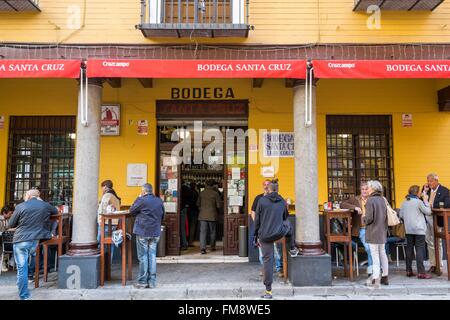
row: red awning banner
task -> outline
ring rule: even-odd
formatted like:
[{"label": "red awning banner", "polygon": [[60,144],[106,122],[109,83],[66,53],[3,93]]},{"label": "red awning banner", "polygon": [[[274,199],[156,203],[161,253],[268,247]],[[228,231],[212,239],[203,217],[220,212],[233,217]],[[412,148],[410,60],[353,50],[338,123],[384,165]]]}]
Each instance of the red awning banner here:
[{"label": "red awning banner", "polygon": [[313,61],[314,71],[315,78],[330,78],[353,79],[376,79],[399,78],[450,78],[450,60],[317,60]]},{"label": "red awning banner", "polygon": [[0,78],[78,78],[80,74],[81,61],[77,60],[0,60]]},{"label": "red awning banner", "polygon": [[112,78],[116,77],[125,78],[305,78],[306,68],[306,61],[298,60],[88,60],[87,67],[87,73],[88,77],[105,77]]}]

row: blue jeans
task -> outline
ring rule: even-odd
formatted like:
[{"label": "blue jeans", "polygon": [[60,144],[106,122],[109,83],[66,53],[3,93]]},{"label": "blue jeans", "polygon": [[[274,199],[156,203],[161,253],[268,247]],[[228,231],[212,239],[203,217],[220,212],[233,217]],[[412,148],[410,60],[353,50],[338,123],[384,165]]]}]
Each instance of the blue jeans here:
[{"label": "blue jeans", "polygon": [[146,237],[136,236],[137,253],[139,262],[139,274],[137,278],[137,282],[141,284],[145,284],[156,285],[156,255],[157,245],[159,241],[159,237]]},{"label": "blue jeans", "polygon": [[401,238],[394,236],[390,236],[392,237],[387,237],[387,241],[385,245],[385,250],[387,255],[390,255],[390,244],[392,243],[396,243],[402,240]]},{"label": "blue jeans", "polygon": [[368,263],[367,272],[371,274],[372,272],[372,258],[371,256],[369,244],[365,241],[366,230],[365,228],[361,228],[360,231],[359,238],[364,247],[368,257]]},{"label": "blue jeans", "polygon": [[[282,258],[280,252],[282,252],[281,247],[280,249],[276,243],[274,243],[274,250],[275,264],[276,270],[277,272],[281,272],[283,267],[282,260]],[[259,260],[261,265],[263,265],[263,256],[262,252],[261,247],[258,247],[259,251]]]},{"label": "blue jeans", "polygon": [[38,239],[33,241],[26,241],[22,242],[14,243],[13,248],[14,252],[14,256],[17,269],[17,284],[19,292],[19,296],[21,300],[30,298],[30,294],[28,288],[28,272],[29,258],[34,259],[36,248],[38,244]]}]

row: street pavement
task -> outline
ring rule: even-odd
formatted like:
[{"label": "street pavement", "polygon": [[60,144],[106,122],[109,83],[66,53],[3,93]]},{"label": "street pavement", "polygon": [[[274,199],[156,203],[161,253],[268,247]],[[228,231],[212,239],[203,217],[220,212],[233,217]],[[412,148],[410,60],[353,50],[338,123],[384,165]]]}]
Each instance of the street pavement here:
[{"label": "street pavement", "polygon": [[[258,299],[264,288],[259,273],[261,269],[258,264],[248,263],[231,263],[193,264],[184,263],[180,264],[158,264],[157,289],[135,289],[130,280],[125,287],[121,286],[119,265],[113,265],[112,281],[106,282],[104,287],[90,290],[65,290],[57,288],[57,273],[50,273],[49,282],[44,283],[42,279],[40,288],[34,289],[33,283],[29,283],[33,300],[127,300],[160,299],[180,300],[187,299],[213,299],[218,300],[241,299]],[[390,264],[390,286],[384,286],[380,289],[371,289],[365,286],[366,275],[362,274],[352,282],[343,277],[342,269],[334,268],[333,273],[335,278],[331,287],[295,287],[274,275],[275,281],[273,287],[274,299],[287,300],[295,299],[302,300],[450,300],[450,283],[447,279],[446,272],[441,276],[427,280],[420,280],[416,278],[406,278],[402,263],[398,269],[395,264]],[[0,300],[17,299],[17,292],[15,272],[9,271],[0,275]],[[137,275],[137,266],[134,266],[133,275]],[[360,269],[361,274],[365,271]]]}]

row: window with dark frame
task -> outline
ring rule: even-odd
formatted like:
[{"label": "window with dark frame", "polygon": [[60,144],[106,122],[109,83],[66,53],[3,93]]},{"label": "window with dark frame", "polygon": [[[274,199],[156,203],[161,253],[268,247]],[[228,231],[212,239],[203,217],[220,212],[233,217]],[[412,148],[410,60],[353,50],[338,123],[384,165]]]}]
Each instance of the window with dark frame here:
[{"label": "window with dark frame", "polygon": [[327,137],[327,161],[328,195],[329,201],[340,201],[359,194],[360,185],[362,181],[379,180],[384,188],[384,193],[389,202],[395,206],[394,199],[393,150],[391,116],[379,115],[362,116],[356,115],[330,115],[326,117]]},{"label": "window with dark frame", "polygon": [[75,142],[75,116],[12,116],[10,120],[8,156],[6,196],[6,203],[13,204],[21,202],[26,191],[32,188],[40,189],[42,199],[54,205],[64,204],[72,207]]}]

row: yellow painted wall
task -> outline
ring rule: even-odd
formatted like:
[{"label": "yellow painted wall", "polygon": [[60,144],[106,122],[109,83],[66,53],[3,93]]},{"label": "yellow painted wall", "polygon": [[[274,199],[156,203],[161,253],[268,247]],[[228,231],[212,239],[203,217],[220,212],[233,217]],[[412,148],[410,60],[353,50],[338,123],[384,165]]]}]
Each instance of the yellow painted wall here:
[{"label": "yellow painted wall", "polygon": [[[450,113],[438,112],[436,90],[450,84],[449,80],[332,80],[320,79],[317,89],[317,107],[319,179],[319,202],[323,203],[327,198],[325,119],[326,114],[393,114],[394,165],[396,204],[400,204],[409,185],[424,183],[426,174],[433,171],[439,174],[444,185],[450,186],[450,149],[447,144],[450,139]],[[139,188],[126,186],[126,163],[148,163],[148,181],[154,184],[156,155],[155,144],[156,138],[155,99],[170,99],[170,87],[233,87],[236,99],[250,99],[249,127],[257,129],[278,129],[282,131],[292,131],[292,89],[285,88],[282,80],[265,80],[262,88],[253,88],[249,79],[233,80],[185,80],[155,79],[153,89],[144,89],[136,79],[123,79],[122,88],[114,89],[104,83],[103,99],[105,103],[120,103],[122,107],[121,115],[122,119],[121,133],[120,137],[101,137],[101,159],[100,180],[112,179],[124,205],[131,204],[139,192]],[[10,80],[0,80],[0,114],[7,118],[11,115],[63,115],[76,113],[77,86],[74,80]],[[280,170],[277,174],[280,180],[282,194],[294,200],[294,164],[292,158],[280,159]],[[7,125],[0,133],[0,203],[5,199],[7,144]],[[262,163],[249,166],[249,200],[261,192],[261,183],[264,178],[260,174]],[[136,122],[146,118],[149,122],[149,136],[138,136]],[[401,124],[401,113],[413,113],[413,128],[404,128]]]},{"label": "yellow painted wall", "polygon": [[[271,44],[336,43],[369,43],[446,42],[450,41],[450,2],[446,1],[433,11],[407,12],[381,12],[381,29],[368,29],[367,22],[369,15],[365,13],[353,12],[354,0],[273,0],[251,0],[249,10],[250,14],[249,23],[256,28],[250,31],[248,39],[237,38],[195,39],[204,43]],[[191,43],[191,39],[159,39],[147,40],[134,26],[140,22],[140,0],[40,0],[41,13],[0,13],[0,41],[19,42],[84,43],[129,43],[144,44],[167,43]],[[74,23],[78,18],[79,22]]]}]

